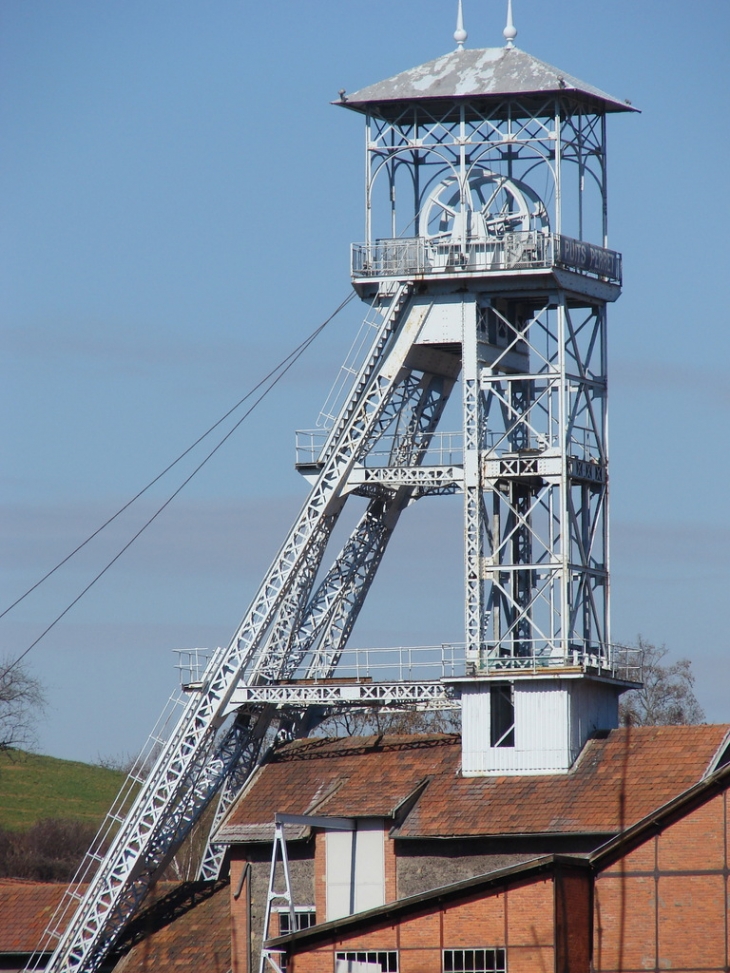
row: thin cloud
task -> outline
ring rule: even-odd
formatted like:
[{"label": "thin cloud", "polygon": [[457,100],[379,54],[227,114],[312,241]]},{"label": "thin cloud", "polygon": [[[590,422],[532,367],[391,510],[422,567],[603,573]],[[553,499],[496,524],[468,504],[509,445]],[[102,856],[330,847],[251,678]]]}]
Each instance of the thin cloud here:
[{"label": "thin cloud", "polygon": [[718,370],[709,369],[687,362],[678,363],[647,361],[642,362],[619,360],[611,364],[610,380],[612,387],[621,387],[639,392],[665,392],[674,395],[688,395],[695,396],[699,388],[715,403],[730,405],[730,388],[725,374]]},{"label": "thin cloud", "polygon": [[651,565],[653,569],[660,570],[671,565],[673,572],[678,564],[691,565],[694,572],[703,565],[728,569],[730,545],[730,529],[717,526],[669,523],[660,524],[632,523],[611,521],[612,566],[615,571],[631,570],[637,565]]},{"label": "thin cloud", "polygon": [[[203,573],[209,578],[233,571],[246,574],[259,568],[268,555],[272,558],[298,508],[298,497],[256,498],[244,501],[183,500],[162,514],[112,569],[117,574],[155,575],[162,571],[165,578]],[[0,507],[0,526],[3,536],[3,560],[5,569],[16,578],[20,571],[26,578],[34,573],[40,576],[77,545],[113,512],[113,505],[67,502],[52,504],[6,504]],[[152,502],[141,502],[111,525],[60,572],[67,576],[89,573],[93,564],[100,567],[125,543],[154,510]]]}]

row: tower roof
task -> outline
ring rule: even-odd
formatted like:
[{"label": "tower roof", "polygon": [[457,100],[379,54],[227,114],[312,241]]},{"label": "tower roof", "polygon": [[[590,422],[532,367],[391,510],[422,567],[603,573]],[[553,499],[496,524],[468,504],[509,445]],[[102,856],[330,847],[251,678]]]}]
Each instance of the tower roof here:
[{"label": "tower roof", "polygon": [[515,47],[457,50],[419,66],[345,96],[338,103],[353,110],[370,113],[386,118],[398,113],[405,103],[423,100],[449,102],[461,100],[497,102],[510,95],[519,96],[521,102],[543,101],[546,95],[553,94],[582,103],[587,110],[599,112],[615,112],[636,111],[632,106],[550,65]]}]

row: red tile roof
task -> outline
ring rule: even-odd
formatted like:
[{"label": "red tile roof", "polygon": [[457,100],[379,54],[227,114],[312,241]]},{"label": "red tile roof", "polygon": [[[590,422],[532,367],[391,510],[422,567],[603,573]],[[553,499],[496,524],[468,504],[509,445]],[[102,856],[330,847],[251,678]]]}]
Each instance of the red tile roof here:
[{"label": "red tile roof", "polygon": [[[134,953],[137,941],[148,935],[157,945],[165,939],[153,939],[165,925],[180,930],[181,942],[199,922],[184,918],[193,906],[200,906],[210,935],[205,937],[195,932],[194,940],[203,942],[216,948],[219,944],[221,928],[224,932],[223,940],[230,950],[228,888],[225,882],[213,887],[209,884],[159,882],[151,892],[149,902],[126,930],[120,945],[120,952]],[[64,883],[42,883],[28,880],[0,878],[0,954],[26,954],[34,952],[42,945],[46,928],[67,889]],[[222,888],[224,895],[218,895],[217,906],[223,917],[222,923],[214,921],[201,904],[213,894],[218,894]],[[124,962],[132,964],[117,968],[132,971],[146,968],[138,962],[139,949],[134,960],[125,957]],[[74,913],[70,910],[59,927],[64,928]],[[153,968],[163,970],[167,968],[160,963]]]},{"label": "red tile roof", "polygon": [[135,918],[125,934],[125,939],[135,943],[114,967],[115,973],[177,973],[181,971],[203,970],[207,973],[228,973],[231,966],[230,889],[226,882],[215,883],[183,883],[144,910]]},{"label": "red tile roof", "polygon": [[638,821],[701,779],[730,730],[728,725],[623,728],[614,730],[604,739],[590,740],[568,774],[461,778],[459,737],[445,735],[300,740],[283,748],[252,778],[219,830],[219,839],[230,842],[270,840],[274,813],[393,817],[398,807],[422,785],[424,789],[402,821],[396,822],[395,836],[406,838],[568,833],[612,834]]},{"label": "red tile roof", "polygon": [[[223,840],[272,840],[274,812],[349,817],[393,817],[401,804],[433,775],[453,776],[460,757],[460,738],[455,735],[432,734],[415,736],[355,737],[331,739],[311,738],[294,742],[281,749],[273,760],[260,769],[246,788],[218,833]],[[287,835],[297,837],[293,828]]]},{"label": "red tile roof", "polygon": [[66,885],[57,883],[42,883],[28,880],[12,879],[0,879],[0,953],[31,953],[38,947],[48,923],[66,890]]}]

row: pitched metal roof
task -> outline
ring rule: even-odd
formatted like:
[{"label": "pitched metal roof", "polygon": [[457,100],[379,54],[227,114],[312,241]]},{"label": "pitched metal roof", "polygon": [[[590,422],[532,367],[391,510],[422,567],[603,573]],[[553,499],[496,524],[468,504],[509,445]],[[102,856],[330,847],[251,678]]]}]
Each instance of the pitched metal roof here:
[{"label": "pitched metal roof", "polygon": [[359,111],[366,111],[385,116],[403,103],[432,99],[440,101],[467,100],[503,100],[507,95],[528,96],[554,94],[583,102],[589,110],[609,112],[636,111],[632,106],[548,64],[517,48],[502,47],[497,48],[456,50],[424,64],[345,96],[338,104]]},{"label": "pitched metal roof", "polygon": [[260,769],[234,805],[215,837],[218,841],[268,840],[275,812],[391,819],[395,838],[425,838],[573,834],[611,835],[632,825],[701,780],[728,739],[728,725],[625,728],[614,730],[604,739],[589,740],[572,770],[566,774],[467,778],[461,777],[459,737],[444,735],[301,740],[285,747]]}]

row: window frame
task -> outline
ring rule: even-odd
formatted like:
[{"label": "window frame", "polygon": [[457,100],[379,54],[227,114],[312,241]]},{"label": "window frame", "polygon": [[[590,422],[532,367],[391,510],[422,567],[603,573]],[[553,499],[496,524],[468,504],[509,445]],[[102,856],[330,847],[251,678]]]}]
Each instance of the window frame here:
[{"label": "window frame", "polygon": [[[294,906],[295,920],[295,927],[294,932],[298,932],[316,925],[316,908],[313,906]],[[282,920],[285,924],[289,922],[290,915],[290,911],[288,907],[284,906],[282,907],[276,907],[272,910],[278,917],[278,935],[281,936],[292,934],[292,929],[282,929]],[[305,925],[301,926],[301,918],[299,918],[305,916],[314,921],[307,921]]]},{"label": "window frame", "polygon": [[515,748],[515,722],[514,689],[513,685],[509,683],[499,683],[490,686],[490,747],[495,748]]},{"label": "window frame", "polygon": [[[338,962],[363,962],[367,963],[371,962],[380,964],[382,973],[398,973],[399,969],[399,955],[398,950],[341,950],[335,951],[334,958],[334,967],[336,971]],[[378,957],[387,957],[385,968]],[[372,961],[367,957],[375,957]]]},{"label": "window frame", "polygon": [[[442,953],[442,973],[507,973],[507,964],[506,947],[488,946],[475,947],[443,948]],[[465,954],[475,954],[480,953],[485,954],[481,967],[474,957],[471,967],[467,965]],[[454,960],[456,954],[462,954],[462,961],[461,966],[457,965]],[[487,953],[494,954],[493,962],[490,966],[487,960]],[[451,953],[451,963],[447,966],[446,955]]]}]

